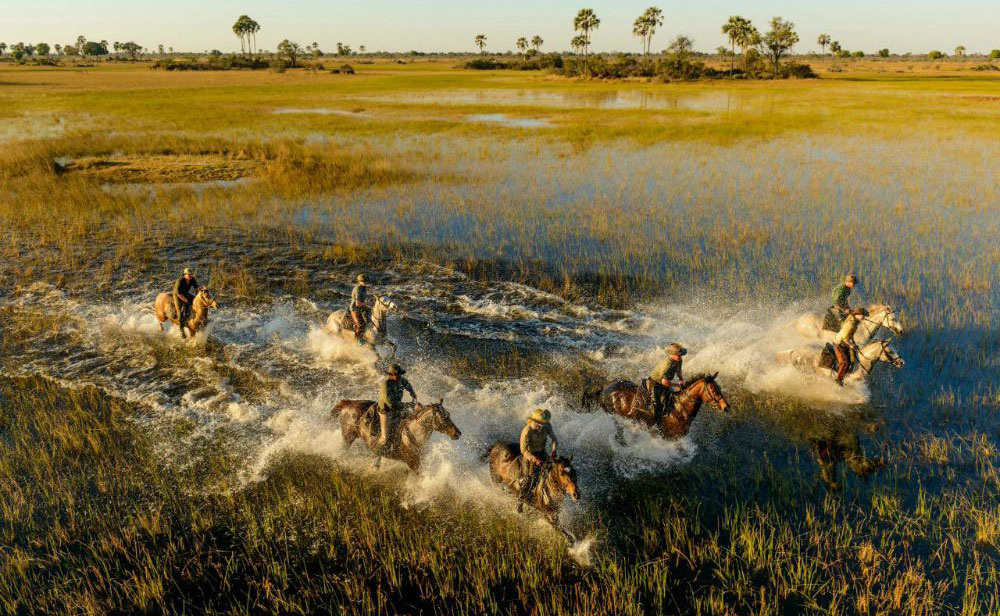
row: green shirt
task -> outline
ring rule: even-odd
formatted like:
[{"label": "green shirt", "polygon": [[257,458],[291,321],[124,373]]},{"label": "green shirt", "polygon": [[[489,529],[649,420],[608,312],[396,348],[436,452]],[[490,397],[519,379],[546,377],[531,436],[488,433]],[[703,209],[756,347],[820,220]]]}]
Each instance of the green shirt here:
[{"label": "green shirt", "polygon": [[363,283],[357,283],[352,290],[350,305],[351,309],[366,304],[367,300],[367,286]]},{"label": "green shirt", "polygon": [[400,377],[396,380],[387,377],[380,382],[378,404],[379,410],[383,412],[398,410],[402,403],[403,396],[404,392],[409,392],[412,398],[417,399],[414,390],[406,378]]},{"label": "green shirt", "polygon": [[834,289],[832,294],[833,306],[844,309],[849,309],[848,300],[853,289],[845,284],[841,284]]},{"label": "green shirt", "polygon": [[676,378],[682,380],[682,364],[683,360],[675,360],[671,357],[668,357],[657,365],[650,375],[651,379],[658,383],[665,379],[672,381]]},{"label": "green shirt", "polygon": [[545,424],[538,430],[533,430],[529,422],[522,430],[520,438],[520,449],[523,456],[535,456],[545,453],[547,439],[551,439],[553,446],[557,446],[557,440],[553,430],[550,424]]},{"label": "green shirt", "polygon": [[835,344],[839,345],[843,343],[849,343],[853,342],[853,338],[858,327],[858,321],[854,316],[850,316],[845,319],[835,339]]}]

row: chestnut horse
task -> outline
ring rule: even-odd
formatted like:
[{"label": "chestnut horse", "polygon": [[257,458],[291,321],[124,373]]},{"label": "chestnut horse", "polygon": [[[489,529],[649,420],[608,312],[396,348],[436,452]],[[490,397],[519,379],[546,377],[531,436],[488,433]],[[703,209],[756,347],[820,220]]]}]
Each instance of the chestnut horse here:
[{"label": "chestnut horse", "polygon": [[[564,496],[569,496],[573,501],[577,501],[580,495],[577,483],[577,474],[572,465],[572,455],[568,458],[555,457],[545,462],[539,479],[526,502],[541,513],[553,528],[557,530],[571,543],[575,543],[575,537],[558,524],[558,517]],[[508,490],[517,493],[524,478],[521,465],[519,445],[496,442],[487,453],[491,477],[494,482],[505,486]]]},{"label": "chestnut horse", "polygon": [[386,443],[384,450],[380,451],[379,442],[379,426],[376,403],[369,400],[351,400],[346,399],[338,402],[331,412],[331,416],[340,419],[342,436],[347,447],[351,446],[356,439],[360,436],[372,452],[376,454],[376,467],[380,466],[381,458],[386,457],[404,462],[414,472],[419,472],[423,449],[433,432],[440,432],[456,440],[461,436],[461,432],[452,421],[449,414],[443,407],[443,399],[437,403],[429,405],[417,405],[409,414],[394,422],[395,426]]},{"label": "chestnut horse", "polygon": [[657,425],[655,420],[651,401],[647,392],[628,380],[620,380],[613,382],[602,389],[596,389],[584,393],[583,400],[584,407],[590,406],[595,402],[609,414],[625,417],[657,429],[664,438],[676,438],[687,434],[703,403],[708,403],[727,413],[731,408],[715,380],[716,375],[700,375],[686,382],[681,391],[672,396],[672,412],[665,412]]}]

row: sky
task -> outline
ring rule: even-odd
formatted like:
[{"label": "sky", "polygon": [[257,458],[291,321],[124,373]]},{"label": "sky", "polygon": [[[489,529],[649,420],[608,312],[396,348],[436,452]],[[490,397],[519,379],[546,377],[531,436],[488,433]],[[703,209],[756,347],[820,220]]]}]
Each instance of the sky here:
[{"label": "sky", "polygon": [[691,0],[687,2],[646,0],[289,0],[280,2],[260,0],[130,0],[0,0],[0,42],[71,43],[81,34],[89,40],[134,41],[154,50],[159,43],[179,51],[239,51],[239,41],[230,28],[238,16],[246,13],[262,25],[257,38],[260,49],[273,50],[284,37],[305,45],[316,41],[324,51],[332,51],[340,41],[357,50],[362,44],[370,51],[474,51],[474,35],[486,34],[488,51],[501,52],[514,49],[517,37],[539,35],[546,41],[542,51],[567,51],[572,35],[572,18],[581,7],[593,8],[602,22],[592,38],[594,51],[638,51],[639,43],[631,34],[632,22],[651,2],[663,10],[665,22],[654,37],[653,50],[663,49],[678,33],[692,37],[698,51],[710,51],[726,43],[720,27],[731,14],[748,16],[763,31],[771,17],[778,15],[794,22],[802,40],[795,52],[817,51],[816,37],[825,32],[847,49],[872,52],[885,47],[896,53],[925,53],[933,48],[949,53],[962,44],[972,53],[1000,48],[1000,0]]}]

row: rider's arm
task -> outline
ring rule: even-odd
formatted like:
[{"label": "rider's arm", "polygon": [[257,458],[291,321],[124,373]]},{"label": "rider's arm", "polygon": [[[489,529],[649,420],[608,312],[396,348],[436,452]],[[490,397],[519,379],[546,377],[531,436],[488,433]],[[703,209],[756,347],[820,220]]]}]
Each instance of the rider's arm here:
[{"label": "rider's arm", "polygon": [[558,442],[553,429],[550,425],[546,426],[548,436],[551,440],[551,453],[552,457],[556,457]]},{"label": "rider's arm", "polygon": [[409,392],[414,402],[416,403],[417,397],[413,388],[409,381],[403,378],[403,386],[405,390]]},{"label": "rider's arm", "polygon": [[173,294],[175,301],[179,301],[187,304],[187,298],[183,296],[180,292],[180,287],[182,279],[183,278],[179,278],[175,283],[173,290]]}]

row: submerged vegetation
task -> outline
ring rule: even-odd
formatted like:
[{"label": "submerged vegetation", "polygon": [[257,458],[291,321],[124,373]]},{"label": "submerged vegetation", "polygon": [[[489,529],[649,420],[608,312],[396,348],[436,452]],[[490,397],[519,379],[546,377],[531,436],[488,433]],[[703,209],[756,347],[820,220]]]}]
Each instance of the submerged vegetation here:
[{"label": "submerged vegetation", "polygon": [[[300,72],[172,73],[120,68],[92,71],[83,85],[71,71],[3,69],[1,81],[31,85],[0,90],[1,273],[9,282],[0,292],[0,611],[16,613],[168,613],[867,614],[993,614],[1000,610],[1000,498],[996,307],[1000,305],[995,126],[999,82],[988,75],[672,85],[540,79],[529,73],[483,73],[426,65],[367,64],[355,77],[320,79]],[[438,386],[463,433],[512,438],[525,405],[553,407],[562,448],[577,455],[586,500],[567,515],[587,542],[573,550],[481,483],[481,465],[443,448],[420,479],[369,470],[361,453],[337,451],[324,396],[365,394],[369,375],[346,358],[316,352],[300,363],[293,342],[315,338],[298,316],[317,322],[344,299],[342,285],[357,270],[373,271],[376,286],[398,288],[404,359]],[[804,307],[848,268],[862,273],[865,296],[899,308],[908,333],[898,341],[906,371],[874,379],[869,405],[814,409],[783,388],[754,387],[760,325]],[[607,446],[613,428],[574,410],[584,383],[641,370],[675,334],[694,339],[692,361],[715,369],[738,413],[726,418],[706,412],[685,443]],[[232,315],[201,348],[178,347],[131,324],[156,292],[190,263]],[[317,442],[287,444],[279,437],[291,411]],[[485,124],[468,118],[497,112],[543,124]],[[490,336],[465,338],[470,321]],[[651,458],[624,472],[622,458]],[[130,381],[115,377],[132,355]],[[511,325],[538,320],[525,334]]]}]

